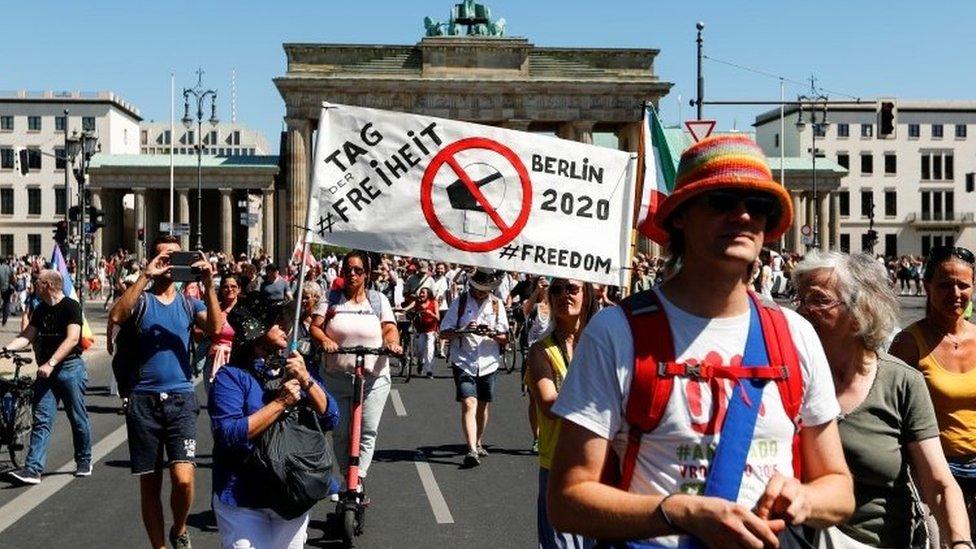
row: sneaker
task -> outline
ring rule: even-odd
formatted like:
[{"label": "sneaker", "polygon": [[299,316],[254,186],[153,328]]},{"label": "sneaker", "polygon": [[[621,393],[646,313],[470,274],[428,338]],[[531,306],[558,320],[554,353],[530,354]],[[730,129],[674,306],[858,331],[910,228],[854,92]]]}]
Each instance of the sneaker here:
[{"label": "sneaker", "polygon": [[340,497],[340,493],[334,493],[329,496],[329,500],[332,502],[339,502]]},{"label": "sneaker", "polygon": [[485,448],[485,447],[479,444],[476,449],[476,451],[479,457],[484,457],[489,455],[488,451]]},{"label": "sneaker", "polygon": [[188,530],[184,530],[183,534],[177,534],[172,528],[169,533],[169,540],[173,549],[192,549],[190,538],[188,534]]},{"label": "sneaker", "polygon": [[537,454],[539,453],[539,440],[540,439],[536,438],[533,440],[532,447],[532,453]]},{"label": "sneaker", "polygon": [[470,450],[466,455],[462,464],[466,467],[475,467],[480,465],[480,460],[478,452],[475,450]]},{"label": "sneaker", "polygon": [[433,379],[434,375],[433,376],[433,372],[427,372],[425,377],[428,379]]},{"label": "sneaker", "polygon": [[41,482],[40,474],[32,472],[25,468],[9,471],[8,475],[22,484],[35,485]]},{"label": "sneaker", "polygon": [[82,462],[77,465],[75,470],[74,476],[79,477],[87,477],[92,475],[92,465],[90,461],[88,462]]}]

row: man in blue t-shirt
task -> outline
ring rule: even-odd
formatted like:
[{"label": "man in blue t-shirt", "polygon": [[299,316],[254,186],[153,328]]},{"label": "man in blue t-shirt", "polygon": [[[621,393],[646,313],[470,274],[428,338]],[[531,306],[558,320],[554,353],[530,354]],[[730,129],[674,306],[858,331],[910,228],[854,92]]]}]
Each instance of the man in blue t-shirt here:
[{"label": "man in blue t-shirt", "polygon": [[206,304],[197,299],[187,297],[177,291],[171,272],[170,254],[180,250],[179,239],[170,235],[162,235],[155,240],[150,249],[155,256],[113,307],[110,316],[111,322],[120,326],[135,315],[139,321],[137,341],[132,342],[139,350],[139,359],[130,367],[138,369],[126,413],[131,472],[140,477],[142,517],[152,547],[166,547],[161,493],[164,449],[166,453],[172,484],[171,504],[174,524],[168,533],[172,547],[190,549],[186,523],[194,495],[196,424],[199,408],[195,395],[190,348],[191,329],[194,324],[209,333],[216,333],[221,327],[222,317],[213,284],[213,266],[202,256],[191,266],[196,269],[203,284]]}]

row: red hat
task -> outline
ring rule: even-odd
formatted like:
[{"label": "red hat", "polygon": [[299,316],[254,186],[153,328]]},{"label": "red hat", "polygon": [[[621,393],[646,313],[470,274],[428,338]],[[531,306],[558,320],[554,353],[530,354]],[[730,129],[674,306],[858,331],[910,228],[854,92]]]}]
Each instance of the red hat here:
[{"label": "red hat", "polygon": [[749,136],[741,135],[720,135],[707,138],[693,145],[682,153],[675,181],[674,191],[663,200],[653,219],[653,233],[658,233],[658,238],[653,234],[646,235],[663,244],[659,235],[665,235],[668,220],[681,204],[698,195],[708,191],[720,189],[735,189],[759,191],[771,194],[779,200],[781,213],[775,226],[765,231],[764,238],[767,243],[780,238],[791,225],[793,216],[792,205],[789,194],[781,184],[774,181],[762,150]]}]

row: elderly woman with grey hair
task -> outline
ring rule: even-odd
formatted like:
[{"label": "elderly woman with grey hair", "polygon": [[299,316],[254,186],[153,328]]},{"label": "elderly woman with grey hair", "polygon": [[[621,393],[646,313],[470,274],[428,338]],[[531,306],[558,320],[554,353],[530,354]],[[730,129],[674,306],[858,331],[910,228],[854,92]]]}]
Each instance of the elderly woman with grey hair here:
[{"label": "elderly woman with grey hair", "polygon": [[854,480],[856,511],[846,523],[822,532],[821,547],[915,547],[919,540],[916,534],[923,531],[916,517],[908,472],[910,466],[923,500],[930,506],[948,547],[972,547],[969,525],[962,494],[950,472],[942,450],[933,406],[922,374],[881,349],[897,321],[898,303],[883,267],[868,255],[813,251],[795,269],[792,277],[797,289],[796,310],[810,321],[820,338],[828,359],[841,411],[839,426],[844,452]]}]

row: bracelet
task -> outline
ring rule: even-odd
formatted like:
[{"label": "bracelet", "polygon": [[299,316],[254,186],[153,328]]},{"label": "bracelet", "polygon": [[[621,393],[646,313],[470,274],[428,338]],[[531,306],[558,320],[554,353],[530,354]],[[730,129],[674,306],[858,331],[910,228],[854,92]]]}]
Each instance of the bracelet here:
[{"label": "bracelet", "polygon": [[659,503],[657,510],[665,524],[674,532],[687,535],[689,533],[675,524],[667,513],[664,508],[664,504],[672,497],[680,494],[673,493],[664,497]]},{"label": "bracelet", "polygon": [[976,545],[970,540],[957,540],[951,542],[950,547],[951,548],[961,545],[967,547],[971,549],[976,549]]}]

